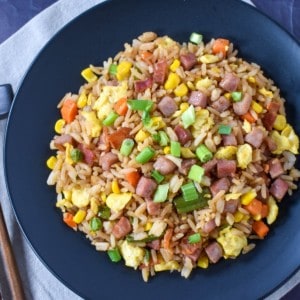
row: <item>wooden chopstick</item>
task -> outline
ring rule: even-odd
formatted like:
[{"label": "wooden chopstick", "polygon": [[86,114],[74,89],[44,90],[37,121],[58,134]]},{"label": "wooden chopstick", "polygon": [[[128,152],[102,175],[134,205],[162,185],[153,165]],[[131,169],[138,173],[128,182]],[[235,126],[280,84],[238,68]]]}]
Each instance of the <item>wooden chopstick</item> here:
[{"label": "wooden chopstick", "polygon": [[25,296],[20,277],[13,251],[9,237],[2,210],[1,203],[0,206],[0,252],[1,252],[6,273],[8,279],[8,283],[10,288],[12,300],[25,300]]}]

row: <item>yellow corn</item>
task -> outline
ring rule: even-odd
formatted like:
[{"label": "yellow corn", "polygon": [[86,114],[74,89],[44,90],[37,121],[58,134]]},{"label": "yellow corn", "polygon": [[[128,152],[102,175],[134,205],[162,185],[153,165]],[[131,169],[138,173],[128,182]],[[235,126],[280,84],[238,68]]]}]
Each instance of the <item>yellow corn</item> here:
[{"label": "yellow corn", "polygon": [[271,98],[273,98],[273,92],[269,90],[268,90],[263,87],[264,88],[259,89],[259,93],[266,97]]},{"label": "yellow corn", "polygon": [[90,82],[95,82],[98,78],[93,72],[91,69],[92,68],[88,68],[84,69],[81,73],[82,76],[87,82],[92,83]]},{"label": "yellow corn", "polygon": [[180,65],[180,61],[177,59],[176,58],[170,66],[169,69],[173,72],[175,72]]},{"label": "yellow corn", "polygon": [[84,93],[82,93],[79,97],[77,101],[77,106],[78,108],[82,108],[86,106],[88,100],[86,94]]},{"label": "yellow corn", "polygon": [[250,189],[250,191],[246,193],[241,196],[241,202],[243,205],[247,205],[251,203],[252,201],[257,195],[256,191],[252,189],[251,191]]},{"label": "yellow corn", "polygon": [[105,192],[101,192],[101,196],[100,194],[101,199],[105,204],[107,197]]},{"label": "yellow corn", "polygon": [[170,261],[163,263],[164,262],[157,264],[155,264],[154,267],[155,272],[157,272],[169,270],[177,270],[179,269],[179,265],[177,261]]},{"label": "yellow corn", "polygon": [[251,106],[254,111],[259,114],[260,113],[263,111],[263,107],[258,103],[254,101],[252,101]]},{"label": "yellow corn", "polygon": [[286,120],[285,116],[283,115],[277,115],[273,126],[276,130],[281,131],[285,128],[287,123]]},{"label": "yellow corn", "polygon": [[269,208],[269,212],[267,218],[267,222],[270,226],[277,218],[278,214],[278,210],[279,210],[278,206],[276,202],[272,196],[271,195],[268,199],[268,203],[267,203]]},{"label": "yellow corn", "polygon": [[183,158],[193,158],[197,156],[192,152],[190,148],[181,147],[181,154]]},{"label": "yellow corn", "polygon": [[190,90],[195,90],[195,88],[194,84],[190,81],[189,82],[188,80],[187,85]]},{"label": "yellow corn", "polygon": [[153,224],[151,222],[147,222],[145,225],[144,229],[146,230],[144,231],[149,231],[152,227]]},{"label": "yellow corn", "polygon": [[251,217],[256,221],[258,221],[262,219],[261,215],[259,214],[255,215]]},{"label": "yellow corn", "polygon": [[162,118],[163,117],[152,117],[151,120],[151,128],[156,129],[161,129],[165,127],[166,125]]},{"label": "yellow corn", "polygon": [[99,209],[99,204],[97,199],[93,197],[91,199],[90,205],[92,212],[96,215],[98,213]]},{"label": "yellow corn", "polygon": [[54,156],[52,156],[47,160],[46,164],[49,169],[53,170],[56,164],[57,160],[58,159]]},{"label": "yellow corn", "polygon": [[210,69],[212,70],[211,71],[215,73],[220,73],[220,69],[218,67],[214,67]]},{"label": "yellow corn", "polygon": [[189,107],[189,104],[186,102],[184,102],[180,104],[180,111],[182,112],[186,111]]},{"label": "yellow corn", "polygon": [[184,83],[181,84],[174,90],[174,94],[178,97],[182,97],[186,95],[187,95],[188,91],[188,88],[186,84]]},{"label": "yellow corn", "polygon": [[64,198],[69,201],[71,201],[72,197],[72,191],[65,191],[67,190],[63,191]]},{"label": "yellow corn", "polygon": [[197,266],[204,269],[208,268],[209,262],[208,257],[206,256],[201,256],[198,260],[197,262]]},{"label": "yellow corn", "polygon": [[65,162],[70,165],[72,165],[74,162],[71,157],[71,151],[73,150],[73,146],[71,144],[67,143],[65,145],[66,150],[65,151]]},{"label": "yellow corn", "polygon": [[206,55],[202,55],[199,59],[202,63],[211,64],[211,63],[215,63],[219,61],[219,57],[215,55],[209,54],[204,54]]},{"label": "yellow corn", "polygon": [[62,130],[65,124],[65,120],[64,119],[60,119],[56,121],[54,128],[56,133],[61,134],[62,132]]},{"label": "yellow corn", "polygon": [[112,183],[112,192],[116,194],[120,194],[120,190],[117,180],[113,180]]},{"label": "yellow corn", "polygon": [[95,98],[91,92],[88,96],[87,101],[87,105],[91,105],[92,103],[95,99]]},{"label": "yellow corn", "polygon": [[171,147],[168,146],[164,147],[163,151],[165,155],[166,154],[170,154],[170,148]]},{"label": "yellow corn", "polygon": [[226,98],[229,100],[231,98],[231,94],[229,93],[225,93],[224,96]]},{"label": "yellow corn", "polygon": [[138,131],[135,137],[136,142],[143,142],[145,139],[149,137],[149,133],[141,129],[141,130]]},{"label": "yellow corn", "polygon": [[79,209],[75,215],[74,214],[73,220],[75,223],[79,224],[85,219],[86,215],[86,211],[80,209],[80,211]]},{"label": "yellow corn", "polygon": [[211,81],[208,77],[204,77],[206,78],[200,79],[198,80],[196,84],[196,87],[197,89],[206,88],[210,87],[212,83],[212,79]]},{"label": "yellow corn", "polygon": [[247,78],[248,82],[252,83],[256,83],[256,80],[254,76],[250,76]]},{"label": "yellow corn", "polygon": [[172,90],[174,89],[179,85],[180,81],[180,77],[175,73],[170,72],[168,77],[165,83],[164,88],[167,90]]},{"label": "yellow corn", "polygon": [[121,61],[117,67],[117,71],[116,76],[119,81],[126,79],[128,76],[129,78],[131,67],[132,67],[132,63],[127,61]]},{"label": "yellow corn", "polygon": [[243,219],[245,215],[239,211],[237,211],[234,215],[234,221],[237,222],[241,222]]},{"label": "yellow corn", "polygon": [[246,120],[244,120],[242,127],[246,133],[249,133],[252,129],[250,122],[249,122]]}]

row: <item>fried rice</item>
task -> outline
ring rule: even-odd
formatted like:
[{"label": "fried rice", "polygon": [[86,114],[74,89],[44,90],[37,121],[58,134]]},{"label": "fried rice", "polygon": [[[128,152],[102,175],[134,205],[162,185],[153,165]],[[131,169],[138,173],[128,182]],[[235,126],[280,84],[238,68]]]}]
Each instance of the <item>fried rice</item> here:
[{"label": "fried rice", "polygon": [[57,194],[56,206],[62,211],[63,221],[71,228],[84,233],[98,251],[106,251],[112,262],[124,261],[125,265],[140,270],[145,281],[160,271],[178,271],[186,279],[194,268],[205,268],[223,259],[233,259],[254,249],[256,239],[264,239],[272,230],[269,226],[276,221],[280,202],[297,187],[295,183],[300,173],[294,166],[299,146],[299,139],[286,117],[283,99],[273,81],[265,76],[259,65],[242,60],[231,42],[221,37],[204,43],[201,35],[193,32],[189,42],[181,44],[167,36],[158,37],[154,32],[146,32],[128,44],[114,58],[110,58],[99,67],[91,65],[81,72],[87,82],[81,86],[77,94],[67,93],[58,104],[62,117],[55,124],[55,135],[49,146],[56,153],[46,161],[50,171],[47,184],[55,186]]}]

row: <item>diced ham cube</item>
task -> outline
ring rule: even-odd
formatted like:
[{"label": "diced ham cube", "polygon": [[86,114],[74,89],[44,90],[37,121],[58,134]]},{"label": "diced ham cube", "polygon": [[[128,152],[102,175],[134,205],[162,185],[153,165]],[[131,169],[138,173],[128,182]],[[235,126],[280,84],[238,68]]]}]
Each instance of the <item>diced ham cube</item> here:
[{"label": "diced ham cube", "polygon": [[147,199],[150,199],[152,196],[157,187],[157,183],[152,179],[142,176],[139,181],[136,188],[136,194]]},{"label": "diced ham cube", "polygon": [[134,84],[136,93],[137,92],[144,92],[146,89],[151,87],[153,82],[152,78],[147,78],[149,79],[135,81]]},{"label": "diced ham cube", "polygon": [[163,84],[166,78],[167,73],[168,69],[168,66],[166,60],[162,60],[158,62],[154,65],[153,81],[159,84]]},{"label": "diced ham cube", "polygon": [[282,178],[277,178],[271,185],[270,190],[269,190],[272,195],[278,200],[282,200],[284,196],[285,196],[287,192],[289,187],[287,182],[281,179]]},{"label": "diced ham cube", "polygon": [[126,217],[122,216],[118,222],[113,226],[112,232],[116,239],[120,239],[124,237],[129,233],[131,232],[132,228],[130,221]]},{"label": "diced ham cube", "polygon": [[202,229],[203,231],[204,232],[208,234],[213,231],[216,227],[216,224],[214,219],[212,219],[210,220],[204,224]]},{"label": "diced ham cube", "polygon": [[274,158],[276,159],[272,159],[269,163],[269,173],[272,179],[273,179],[283,174],[284,172],[283,166],[282,165],[278,158]]},{"label": "diced ham cube", "polygon": [[224,212],[225,213],[229,213],[234,214],[236,212],[238,205],[239,201],[237,200],[232,199],[225,201]]},{"label": "diced ham cube", "polygon": [[229,101],[226,97],[222,96],[220,98],[212,103],[211,106],[220,113],[224,112],[225,111],[229,108],[231,104],[230,99]]},{"label": "diced ham cube", "polygon": [[228,135],[222,135],[222,141],[224,146],[237,146],[237,140],[234,134],[232,133]]},{"label": "diced ham cube", "polygon": [[260,128],[256,127],[252,129],[252,131],[245,135],[245,141],[253,146],[253,147],[258,148],[260,147],[264,139],[265,135],[264,131]]},{"label": "diced ham cube", "polygon": [[181,164],[181,167],[179,168],[179,172],[184,175],[187,175],[191,167],[195,164],[196,164],[197,160],[192,158],[190,159],[184,159]]},{"label": "diced ham cube", "polygon": [[146,199],[146,205],[148,214],[152,216],[157,215],[159,214],[161,206],[160,203],[156,203],[152,201],[154,200],[148,199]]},{"label": "diced ham cube", "polygon": [[217,174],[218,178],[222,178],[224,177],[231,176],[231,177],[235,174],[236,170],[236,161],[234,160],[230,160],[220,159],[222,160],[218,160],[217,165]]},{"label": "diced ham cube", "polygon": [[166,96],[162,98],[158,104],[158,108],[165,117],[169,117],[175,113],[175,112],[178,108],[176,103],[173,98],[169,96]]},{"label": "diced ham cube", "polygon": [[154,169],[161,173],[162,175],[166,175],[170,174],[174,172],[177,166],[170,160],[167,158],[163,156],[160,156],[153,165]]},{"label": "diced ham cube", "polygon": [[236,90],[238,86],[240,81],[239,77],[238,77],[232,73],[226,73],[224,77],[221,81],[219,85],[220,85],[220,87],[229,92],[232,92]]},{"label": "diced ham cube", "polygon": [[160,240],[154,240],[154,241],[147,243],[147,245],[148,247],[157,251],[160,250]]},{"label": "diced ham cube", "polygon": [[192,91],[189,98],[188,103],[196,107],[198,107],[205,108],[207,105],[207,100],[208,102],[207,96],[206,94],[200,91]]},{"label": "diced ham cube", "polygon": [[180,60],[181,64],[185,70],[189,70],[193,68],[197,63],[197,60],[195,54],[188,52],[190,53],[180,55]]},{"label": "diced ham cube", "polygon": [[215,158],[203,164],[202,167],[203,167],[205,171],[205,175],[209,175],[212,171],[213,172],[216,166],[218,161],[217,162],[217,158],[216,160]]},{"label": "diced ham cube", "polygon": [[79,143],[78,148],[83,154],[83,158],[84,162],[88,164],[90,166],[92,166],[96,157],[96,156],[92,150],[88,148],[81,144],[80,145]]},{"label": "diced ham cube", "polygon": [[274,111],[269,111],[267,112],[266,112],[262,119],[262,122],[265,127],[268,131],[271,131],[273,128],[273,126],[275,122],[277,115],[278,114]]},{"label": "diced ham cube", "polygon": [[181,251],[183,254],[189,257],[194,261],[196,261],[200,255],[202,244],[201,242],[192,244],[188,242],[188,237],[184,237],[181,241],[180,245]]},{"label": "diced ham cube", "polygon": [[219,179],[214,182],[210,187],[210,190],[213,196],[215,196],[219,191],[224,190],[226,193],[229,190],[230,186],[230,180],[229,182],[228,178],[224,177],[224,178]]},{"label": "diced ham cube", "polygon": [[99,163],[99,164],[102,168],[105,171],[109,171],[112,165],[117,162],[119,161],[117,155],[111,152],[107,152],[109,153],[106,153],[102,156],[100,156]]},{"label": "diced ham cube", "polygon": [[55,137],[54,142],[54,146],[58,149],[62,151],[64,151],[65,147],[64,144],[68,143],[69,144],[73,144],[74,142],[74,140],[71,135],[67,134],[63,134],[63,135]]},{"label": "diced ham cube", "polygon": [[183,146],[192,139],[192,135],[190,131],[186,129],[179,125],[177,125],[174,129],[175,132],[181,145]]},{"label": "diced ham cube", "polygon": [[214,263],[218,262],[221,258],[223,254],[223,251],[221,246],[216,242],[212,242],[210,245],[205,248],[205,251],[209,259],[212,263]]},{"label": "diced ham cube", "polygon": [[277,146],[274,140],[270,137],[266,137],[265,140],[267,146],[269,150],[270,151],[272,152],[276,150],[277,148]]}]

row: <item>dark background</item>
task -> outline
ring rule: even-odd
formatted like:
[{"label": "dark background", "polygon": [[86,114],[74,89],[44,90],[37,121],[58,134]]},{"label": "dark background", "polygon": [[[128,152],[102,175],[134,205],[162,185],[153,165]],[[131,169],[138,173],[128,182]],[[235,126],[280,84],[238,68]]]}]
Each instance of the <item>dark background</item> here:
[{"label": "dark background", "polygon": [[[37,14],[52,4],[59,0],[0,0],[0,44],[3,42],[27,22]],[[266,14],[283,26],[288,31],[300,42],[300,0],[252,0],[258,9]],[[289,300],[300,299],[300,283],[294,289],[283,298],[283,300]]]}]

